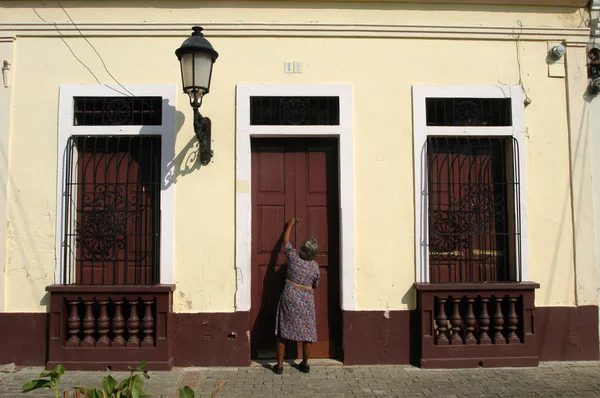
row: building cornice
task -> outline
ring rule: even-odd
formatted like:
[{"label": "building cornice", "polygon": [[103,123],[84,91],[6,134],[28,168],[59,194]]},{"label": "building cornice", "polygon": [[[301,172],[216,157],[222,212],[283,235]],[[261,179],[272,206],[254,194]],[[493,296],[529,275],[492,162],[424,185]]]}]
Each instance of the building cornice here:
[{"label": "building cornice", "polygon": [[[369,38],[455,39],[483,40],[564,41],[573,45],[588,43],[589,28],[585,27],[580,28],[574,27],[513,26],[407,25],[355,24],[305,23],[222,23],[202,22],[207,37],[344,37]],[[71,23],[0,23],[0,37],[74,37],[80,35],[79,31],[90,37],[184,37],[189,35],[190,27],[199,22],[159,23],[77,23],[78,31]]]},{"label": "building cornice", "polygon": [[[587,4],[589,0],[420,0],[418,3],[441,4],[454,4],[459,5],[463,4],[478,5],[499,5],[522,6],[549,6],[572,7],[581,7]],[[340,2],[351,3],[417,3],[415,0],[328,0],[328,2],[336,3]],[[143,0],[120,0],[121,3],[130,5],[132,3],[154,3],[153,1]],[[299,2],[296,0],[270,0],[267,2],[276,3],[282,3]],[[302,0],[302,2],[308,3],[315,2],[323,2],[323,0]],[[8,3],[16,3],[23,0],[4,0]],[[97,0],[88,0],[89,3],[101,3]],[[256,0],[240,0],[244,2],[256,2]],[[113,3],[119,3],[119,0]]]}]

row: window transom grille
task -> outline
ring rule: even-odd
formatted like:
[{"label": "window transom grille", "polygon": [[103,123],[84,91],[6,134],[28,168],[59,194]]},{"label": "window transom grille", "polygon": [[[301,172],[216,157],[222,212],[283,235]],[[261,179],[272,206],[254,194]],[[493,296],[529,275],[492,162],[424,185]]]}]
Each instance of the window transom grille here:
[{"label": "window transom grille", "polygon": [[73,97],[74,113],[73,126],[96,125],[103,125],[107,126],[122,125],[162,125],[162,97]]},{"label": "window transom grille", "polygon": [[250,99],[250,125],[340,125],[340,116],[339,97],[274,97],[252,96]]}]

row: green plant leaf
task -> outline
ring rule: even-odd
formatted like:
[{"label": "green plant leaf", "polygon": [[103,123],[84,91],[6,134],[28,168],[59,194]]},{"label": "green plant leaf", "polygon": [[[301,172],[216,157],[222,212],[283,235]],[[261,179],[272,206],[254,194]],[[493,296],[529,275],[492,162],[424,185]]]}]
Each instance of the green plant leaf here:
[{"label": "green plant leaf", "polygon": [[139,398],[143,396],[142,394],[144,394],[143,389],[143,380],[141,376],[137,375],[133,377],[131,388],[132,398]]},{"label": "green plant leaf", "polygon": [[[104,392],[102,390],[98,390],[94,389],[94,395],[93,395],[89,398],[104,398]],[[110,396],[109,394],[108,396]]]},{"label": "green plant leaf", "polygon": [[120,391],[127,388],[129,385],[130,381],[130,377],[129,377],[125,379],[120,383],[119,384],[117,388],[117,391]]},{"label": "green plant leaf", "polygon": [[42,388],[50,388],[50,389],[54,388],[54,382],[47,380],[37,379],[31,381],[27,383],[22,386],[22,392],[27,392]]},{"label": "green plant leaf", "polygon": [[128,369],[134,371],[143,371],[145,366],[146,366],[147,362],[146,361],[142,361],[134,368],[133,368],[130,366],[128,366]]},{"label": "green plant leaf", "polygon": [[179,389],[179,398],[193,398],[195,397],[195,393],[194,392],[189,386],[185,386],[185,387]]},{"label": "green plant leaf", "polygon": [[60,378],[65,372],[65,368],[61,365],[60,364],[55,366],[52,370],[48,372],[44,372],[40,374],[40,377],[49,377],[53,379],[60,379]]},{"label": "green plant leaf", "polygon": [[148,371],[144,370],[143,372],[143,376],[147,379],[150,379],[150,376],[148,375]]},{"label": "green plant leaf", "polygon": [[103,398],[102,390],[94,389],[96,388],[91,389],[87,389],[86,387],[77,386],[72,387],[78,391],[82,393],[87,393],[87,397],[90,398]]},{"label": "green plant leaf", "polygon": [[113,377],[109,375],[103,379],[102,386],[103,389],[109,397],[113,393],[118,383]]}]

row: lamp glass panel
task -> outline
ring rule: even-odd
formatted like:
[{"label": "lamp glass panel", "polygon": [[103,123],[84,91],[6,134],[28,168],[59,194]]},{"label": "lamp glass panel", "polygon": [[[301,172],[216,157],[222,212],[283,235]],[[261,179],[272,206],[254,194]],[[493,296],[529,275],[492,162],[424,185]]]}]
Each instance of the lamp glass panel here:
[{"label": "lamp glass panel", "polygon": [[181,62],[184,90],[189,93],[189,92],[197,90],[204,93],[209,89],[213,61],[210,55],[203,53],[196,53],[194,54],[186,54],[181,57]]}]

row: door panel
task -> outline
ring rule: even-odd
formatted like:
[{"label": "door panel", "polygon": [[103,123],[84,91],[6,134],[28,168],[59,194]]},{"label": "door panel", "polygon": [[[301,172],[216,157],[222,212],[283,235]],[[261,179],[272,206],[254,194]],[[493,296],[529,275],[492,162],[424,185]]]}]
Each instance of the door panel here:
[{"label": "door panel", "polygon": [[[313,236],[319,243],[319,252],[316,260],[319,264],[321,273],[320,285],[315,291],[318,338],[319,342],[313,345],[313,357],[334,357],[338,356],[341,339],[341,313],[339,299],[338,220],[337,144],[336,140],[268,139],[253,140],[252,151],[252,196],[253,200],[252,251],[252,308],[251,313],[252,357],[274,357],[274,334],[276,307],[285,282],[285,257],[282,250],[282,236],[286,221],[296,216],[299,220],[292,232],[291,241],[296,249],[304,239]],[[299,346],[297,354],[292,346],[287,349],[292,356],[301,353]]]}]

